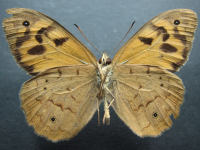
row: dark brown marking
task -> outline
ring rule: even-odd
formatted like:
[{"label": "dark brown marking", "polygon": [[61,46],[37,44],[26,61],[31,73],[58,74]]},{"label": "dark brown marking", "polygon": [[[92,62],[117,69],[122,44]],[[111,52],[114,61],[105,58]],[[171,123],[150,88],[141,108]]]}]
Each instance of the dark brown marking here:
[{"label": "dark brown marking", "polygon": [[15,44],[17,48],[20,48],[24,42],[28,41],[31,37],[29,34],[30,34],[30,30],[31,29],[27,28],[25,34],[24,32],[24,36],[20,37],[17,37],[16,43]]},{"label": "dark brown marking", "polygon": [[159,78],[162,79],[162,77]]},{"label": "dark brown marking", "polygon": [[46,100],[49,101],[53,103],[54,105],[54,101],[51,99]]},{"label": "dark brown marking", "polygon": [[180,33],[179,32],[179,31],[177,27],[173,27],[175,28],[173,29],[176,34]]},{"label": "dark brown marking", "polygon": [[148,67],[147,73],[149,76],[150,71],[150,67]]},{"label": "dark brown marking", "polygon": [[175,63],[172,63],[172,68],[176,71],[179,67],[180,66]]},{"label": "dark brown marking", "polygon": [[71,95],[71,98],[75,101],[77,100]]},{"label": "dark brown marking", "polygon": [[50,26],[46,27],[48,28],[41,28],[38,32],[40,33],[38,34],[43,34],[45,32],[43,31],[49,32],[54,30],[54,27]]},{"label": "dark brown marking", "polygon": [[186,45],[187,42],[186,37],[185,35],[177,34],[173,34],[174,37],[180,40],[183,45]]},{"label": "dark brown marking", "polygon": [[182,66],[184,64],[185,60],[182,60],[178,62],[177,63],[178,66]]},{"label": "dark brown marking", "polygon": [[172,67],[175,71],[179,69],[178,68],[184,64],[185,60],[181,60],[181,61],[174,63],[172,63]]},{"label": "dark brown marking", "polygon": [[141,89],[142,87],[140,84],[138,89]]},{"label": "dark brown marking", "polygon": [[66,89],[66,90],[71,91],[68,86]]},{"label": "dark brown marking", "polygon": [[30,75],[35,76],[39,74],[41,72],[36,72],[32,73],[29,73]]},{"label": "dark brown marking", "polygon": [[157,95],[153,98],[155,99],[159,97],[161,97]]},{"label": "dark brown marking", "polygon": [[140,104],[137,109],[138,110],[141,108],[139,107],[144,107],[144,105],[142,104]]},{"label": "dark brown marking", "polygon": [[145,44],[150,45],[152,44],[153,38],[139,37],[138,38],[139,40]]},{"label": "dark brown marking", "polygon": [[173,46],[169,44],[165,43],[163,43],[160,47],[161,50],[166,53],[173,53],[177,51],[177,50],[178,49]]},{"label": "dark brown marking", "polygon": [[36,101],[39,101],[41,103],[42,100],[37,98],[36,97]]},{"label": "dark brown marking", "polygon": [[35,37],[38,42],[41,43],[43,42],[42,35],[43,33],[47,38],[52,39],[48,36],[48,32],[55,30],[54,29],[54,27],[50,26],[46,27],[48,28],[42,28],[38,31],[36,36]]},{"label": "dark brown marking", "polygon": [[150,127],[151,123],[150,123],[145,127],[143,127],[143,130],[149,127]]},{"label": "dark brown marking", "polygon": [[62,107],[64,107],[62,103],[53,103],[55,102],[51,99],[50,99],[46,101],[49,101],[53,104],[61,108],[62,111],[64,111],[64,108]]},{"label": "dark brown marking", "polygon": [[29,73],[33,72],[34,68],[34,66],[32,65],[30,66],[23,63],[19,63],[22,68],[23,68]]},{"label": "dark brown marking", "polygon": [[59,78],[60,77],[62,73],[61,72],[59,69],[57,70],[59,74]]},{"label": "dark brown marking", "polygon": [[[46,28],[42,28],[38,31],[36,36],[35,37],[36,40],[40,43],[42,43],[43,42],[42,35],[45,31],[48,32],[53,30],[53,27],[50,26]],[[48,37],[48,33],[44,34]]]},{"label": "dark brown marking", "polygon": [[55,39],[54,42],[56,46],[57,47],[61,45],[68,40],[68,37],[64,38]]},{"label": "dark brown marking", "polygon": [[33,55],[42,55],[46,50],[46,48],[42,45],[38,45],[34,47],[27,51],[28,54]]},{"label": "dark brown marking", "polygon": [[163,84],[159,85],[162,86],[163,86]]},{"label": "dark brown marking", "polygon": [[39,43],[42,43],[43,42],[42,35],[36,35],[35,38]]},{"label": "dark brown marking", "polygon": [[183,49],[182,56],[186,61],[189,51],[189,48],[186,47]]},{"label": "dark brown marking", "polygon": [[146,104],[145,108],[146,107],[149,107],[147,106],[155,100],[149,100]]},{"label": "dark brown marking", "polygon": [[48,88],[44,87],[44,91],[45,90]]},{"label": "dark brown marking", "polygon": [[138,95],[137,93],[134,97],[134,100]]},{"label": "dark brown marking", "polygon": [[48,80],[45,80],[45,82],[48,82]]},{"label": "dark brown marking", "polygon": [[170,35],[168,34],[164,34],[163,37],[162,41],[163,39],[163,43],[164,42],[169,39]]},{"label": "dark brown marking", "polygon": [[18,34],[14,33],[11,33],[13,34],[8,34],[6,35],[6,39],[14,37]]},{"label": "dark brown marking", "polygon": [[76,113],[74,112],[73,112],[71,108],[64,108],[69,110],[73,113]]},{"label": "dark brown marking", "polygon": [[130,69],[130,74],[134,73],[133,72],[133,69],[131,67]]},{"label": "dark brown marking", "polygon": [[13,52],[12,50],[14,57],[15,55],[15,57],[18,63],[19,62],[21,61],[21,52],[20,54],[19,50],[14,50]]},{"label": "dark brown marking", "polygon": [[158,37],[161,33],[167,33],[167,30],[163,27],[162,26],[160,27],[153,25],[152,24],[152,29],[158,32],[158,36],[157,34]]},{"label": "dark brown marking", "polygon": [[79,75],[79,69],[77,69],[77,75]]},{"label": "dark brown marking", "polygon": [[55,103],[56,106],[60,107],[62,111],[64,111],[63,104],[61,103]]},{"label": "dark brown marking", "polygon": [[164,42],[169,39],[170,35],[168,34],[166,29],[163,27],[162,26],[160,27],[153,25],[152,28],[159,33],[157,35],[158,37],[161,33],[165,34],[163,36],[163,40],[162,38],[163,42]]},{"label": "dark brown marking", "polygon": [[42,28],[39,30],[38,30],[37,34],[41,34],[40,35],[44,33],[44,31],[48,31],[48,27],[46,28]]}]

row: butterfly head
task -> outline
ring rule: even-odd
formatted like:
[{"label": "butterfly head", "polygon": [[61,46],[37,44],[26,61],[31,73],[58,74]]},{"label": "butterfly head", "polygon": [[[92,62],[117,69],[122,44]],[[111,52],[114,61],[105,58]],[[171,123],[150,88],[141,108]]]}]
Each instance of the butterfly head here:
[{"label": "butterfly head", "polygon": [[99,64],[103,65],[101,66],[106,66],[110,64],[111,64],[111,60],[108,56],[106,52],[104,52],[102,56],[99,60]]}]

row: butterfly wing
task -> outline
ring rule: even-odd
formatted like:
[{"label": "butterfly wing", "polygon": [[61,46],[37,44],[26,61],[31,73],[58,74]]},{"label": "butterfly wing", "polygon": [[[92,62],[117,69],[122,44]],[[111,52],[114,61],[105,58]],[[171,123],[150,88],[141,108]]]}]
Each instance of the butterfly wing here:
[{"label": "butterfly wing", "polygon": [[180,78],[170,72],[178,71],[183,64],[187,61],[192,45],[195,30],[197,26],[197,19],[196,15],[193,11],[184,9],[177,9],[165,12],[157,16],[145,24],[115,55],[113,61],[113,75],[110,87],[115,97],[115,99],[112,105],[115,111],[122,120],[128,125],[131,130],[141,137],[150,136],[156,137],[166,130],[170,128],[172,124],[170,117],[171,113],[176,119],[179,115],[180,107],[183,102],[183,99],[185,90],[182,82]]},{"label": "butterfly wing", "polygon": [[187,61],[190,51],[192,47],[192,43],[194,38],[194,33],[197,27],[197,18],[196,14],[192,10],[184,9],[177,9],[173,10],[169,10],[155,17],[144,25],[136,34],[132,36],[116,54],[113,59],[112,63],[115,65],[119,63],[128,64],[136,64],[153,65],[162,67],[173,72],[178,71],[181,66]]},{"label": "butterfly wing", "polygon": [[13,17],[4,19],[3,26],[11,50],[18,64],[30,74],[36,76],[23,84],[20,92],[21,106],[25,114],[28,124],[34,127],[36,133],[47,138],[55,142],[66,139],[70,139],[73,137],[86,125],[93,115],[97,108],[97,95],[99,91],[97,85],[96,63],[97,61],[93,54],[77,39],[73,35],[54,20],[47,16],[39,12],[33,10],[21,8],[14,8],[6,10],[8,14],[13,14]]},{"label": "butterfly wing", "polygon": [[13,14],[13,17],[7,18],[3,20],[3,26],[11,51],[15,58],[17,63],[30,74],[35,75],[41,72],[50,68],[61,66],[71,65],[88,64],[92,64],[96,66],[96,59],[94,55],[75,37],[58,23],[54,20],[47,16],[39,12],[33,10],[21,8],[14,8],[6,10],[8,14]]},{"label": "butterfly wing", "polygon": [[127,125],[133,132],[142,137],[149,136],[155,137],[161,134],[165,130],[170,128],[172,124],[170,117],[171,113],[176,119],[179,115],[180,107],[183,102],[184,91],[184,87],[180,78],[173,74],[168,71],[156,66],[134,65],[117,65],[113,73],[113,95],[115,96],[115,100],[113,101],[112,106],[118,115]]},{"label": "butterfly wing", "polygon": [[25,114],[28,124],[34,127],[36,133],[39,135],[46,137],[46,138],[55,142],[66,139],[66,140],[70,139],[76,135],[90,120],[97,108],[97,95],[99,91],[97,84],[95,68],[93,65],[76,65],[78,66],[73,66],[57,67],[47,70],[41,73],[35,77],[24,83],[20,92],[21,106]]}]

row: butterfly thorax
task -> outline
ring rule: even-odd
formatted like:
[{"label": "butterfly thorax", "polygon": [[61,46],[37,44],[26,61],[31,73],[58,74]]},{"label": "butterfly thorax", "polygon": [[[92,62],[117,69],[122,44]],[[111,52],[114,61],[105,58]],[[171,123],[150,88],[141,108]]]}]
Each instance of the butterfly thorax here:
[{"label": "butterfly thorax", "polygon": [[99,62],[97,62],[98,66],[99,81],[100,88],[99,97],[98,95],[99,100],[102,99],[104,99],[104,109],[105,113],[104,114],[103,123],[104,123],[106,119],[106,124],[110,124],[110,120],[109,107],[108,102],[106,98],[106,93],[110,93],[112,96],[112,94],[109,89],[110,88],[108,88],[111,82],[112,71],[111,66],[112,66],[111,63],[111,59],[106,55],[108,54],[104,52],[102,56],[103,57],[99,59]]},{"label": "butterfly thorax", "polygon": [[104,52],[102,56],[103,57],[99,59],[99,62],[97,62],[98,66],[98,72],[100,80],[99,81],[102,86],[100,88],[104,89],[104,86],[109,86],[106,84],[109,84],[110,80],[110,78],[112,75],[111,63],[111,59],[106,55],[108,54]]}]

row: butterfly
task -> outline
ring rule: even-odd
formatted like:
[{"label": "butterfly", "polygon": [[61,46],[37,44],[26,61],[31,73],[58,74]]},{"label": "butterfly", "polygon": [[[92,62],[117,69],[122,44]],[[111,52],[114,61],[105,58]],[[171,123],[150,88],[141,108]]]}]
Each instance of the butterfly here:
[{"label": "butterfly", "polygon": [[104,101],[104,115],[103,119],[108,125],[110,122],[110,117],[109,108],[112,107],[124,123],[137,135],[141,137],[156,137],[173,125],[170,117],[172,113],[175,119],[179,116],[181,106],[183,102],[185,89],[183,84],[180,78],[171,72],[178,71],[187,62],[194,38],[194,33],[197,27],[197,16],[192,10],[186,9],[175,9],[164,12],[150,20],[123,45],[115,55],[112,62],[105,51],[98,61],[90,50],[79,41],[76,37],[54,20],[47,16],[37,11],[23,8],[13,8],[7,10],[7,14],[13,14],[13,16],[3,20],[3,27],[12,53],[17,63],[21,67],[29,74],[34,76],[33,78],[24,83],[20,91],[21,107],[25,114],[27,123],[32,126],[37,134],[46,138],[54,142],[71,139],[82,130],[85,125],[89,122],[94,114],[98,109],[101,102]]}]

